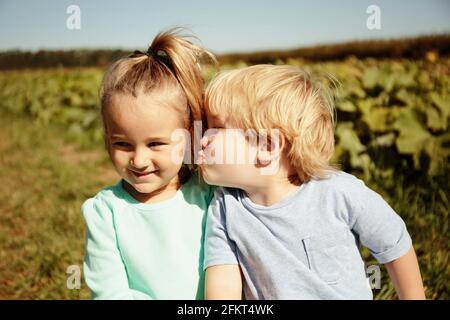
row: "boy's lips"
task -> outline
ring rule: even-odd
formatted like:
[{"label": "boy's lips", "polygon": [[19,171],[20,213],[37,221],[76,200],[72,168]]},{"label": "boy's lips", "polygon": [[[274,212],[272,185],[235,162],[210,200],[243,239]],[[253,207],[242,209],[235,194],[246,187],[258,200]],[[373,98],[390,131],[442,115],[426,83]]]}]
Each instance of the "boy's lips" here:
[{"label": "boy's lips", "polygon": [[198,154],[197,163],[198,165],[202,165],[206,164],[206,156],[203,150],[199,150],[197,156]]}]

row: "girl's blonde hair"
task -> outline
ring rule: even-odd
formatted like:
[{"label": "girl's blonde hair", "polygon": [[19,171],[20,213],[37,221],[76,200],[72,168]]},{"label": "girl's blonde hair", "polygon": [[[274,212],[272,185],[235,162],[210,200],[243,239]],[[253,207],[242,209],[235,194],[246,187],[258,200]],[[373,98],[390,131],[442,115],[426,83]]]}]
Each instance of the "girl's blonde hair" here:
[{"label": "girl's blonde hair", "polygon": [[[204,83],[200,63],[200,58],[205,55],[215,62],[214,56],[205,49],[195,45],[179,34],[180,28],[158,33],[146,52],[135,51],[132,55],[123,58],[115,62],[105,73],[100,90],[101,113],[105,135],[105,144],[108,149],[107,130],[105,118],[107,107],[110,103],[111,97],[115,94],[129,94],[136,97],[140,94],[148,94],[156,90],[171,90],[170,98],[176,97],[179,101],[174,104],[185,128],[191,131],[195,120],[205,121],[203,110],[203,99]],[[181,180],[185,181],[194,168],[189,169],[183,167],[180,173]]]},{"label": "girl's blonde hair", "polygon": [[209,113],[222,119],[229,124],[246,130],[251,129],[258,131],[263,130],[278,129],[287,141],[286,147],[287,157],[291,165],[296,169],[297,177],[302,183],[314,178],[325,178],[330,170],[335,170],[335,166],[330,165],[330,160],[334,152],[334,137],[335,111],[332,96],[328,87],[305,70],[292,66],[256,65],[241,69],[223,72],[219,73],[208,86],[205,93],[205,107]]}]

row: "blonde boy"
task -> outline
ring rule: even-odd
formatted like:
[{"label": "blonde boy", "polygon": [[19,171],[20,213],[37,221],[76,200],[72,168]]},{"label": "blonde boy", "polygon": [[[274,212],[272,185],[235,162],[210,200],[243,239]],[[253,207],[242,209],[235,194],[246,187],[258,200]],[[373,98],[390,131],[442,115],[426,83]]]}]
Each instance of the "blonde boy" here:
[{"label": "blonde boy", "polygon": [[[403,221],[380,196],[355,177],[332,167],[329,162],[334,150],[334,108],[327,89],[314,80],[308,73],[298,68],[289,66],[258,65],[220,74],[210,83],[205,96],[209,128],[215,128],[202,141],[203,150],[199,153],[204,179],[210,184],[219,185],[209,209],[205,242],[206,299],[240,299],[242,291],[245,299],[372,299],[372,293],[367,281],[364,262],[360,254],[359,245],[367,246],[379,263],[385,263],[400,299],[424,299],[424,294],[420,272],[410,236]],[[239,163],[211,161],[217,153],[243,152],[245,161]],[[269,166],[277,169],[265,174],[261,170]]]}]

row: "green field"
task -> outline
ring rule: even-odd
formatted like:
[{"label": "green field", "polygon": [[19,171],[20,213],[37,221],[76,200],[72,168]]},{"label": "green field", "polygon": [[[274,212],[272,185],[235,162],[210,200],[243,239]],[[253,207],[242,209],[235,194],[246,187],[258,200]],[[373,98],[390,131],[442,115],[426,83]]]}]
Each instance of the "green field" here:
[{"label": "green field", "polygon": [[[117,177],[102,147],[102,134],[98,114],[97,95],[103,69],[50,69],[0,72],[0,175],[2,179],[0,207],[0,299],[89,299],[89,291],[83,281],[79,290],[66,288],[67,268],[71,265],[82,266],[84,237],[84,227],[80,211],[82,202],[103,187],[116,181]],[[449,299],[449,281],[450,269],[448,265],[449,179],[450,134],[448,128],[450,113],[450,58],[431,57],[427,60],[412,61],[399,59],[381,60],[351,58],[341,62],[311,63],[294,59],[275,61],[300,66],[322,75],[333,74],[340,84],[336,91],[338,124],[336,130],[337,147],[334,159],[344,170],[359,176],[372,188],[383,195],[405,221],[413,239],[429,299]],[[383,267],[382,289],[373,291],[377,299],[395,298],[395,292]],[[210,79],[214,73],[213,68],[205,70],[205,78]],[[364,251],[368,264],[376,264],[375,260]],[[222,68],[242,67],[246,63],[237,63]]]}]

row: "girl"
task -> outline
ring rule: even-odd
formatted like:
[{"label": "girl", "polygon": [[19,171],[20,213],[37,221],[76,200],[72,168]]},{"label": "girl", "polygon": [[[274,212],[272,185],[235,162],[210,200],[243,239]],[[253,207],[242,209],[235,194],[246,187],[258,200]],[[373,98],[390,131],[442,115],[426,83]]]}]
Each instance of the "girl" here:
[{"label": "girl", "polygon": [[204,275],[202,268],[205,213],[212,196],[211,189],[205,185],[200,185],[197,178],[188,167],[183,166],[181,160],[189,142],[184,137],[174,141],[172,134],[179,129],[191,130],[193,121],[202,119],[202,103],[203,81],[198,60],[200,53],[211,54],[169,31],[158,34],[146,53],[137,51],[132,55],[115,62],[104,77],[100,92],[102,117],[105,134],[105,144],[112,162],[121,179],[116,185],[105,188],[83,204],[82,209],[87,228],[86,252],[84,264],[84,272],[86,281],[96,299],[203,299]]}]

